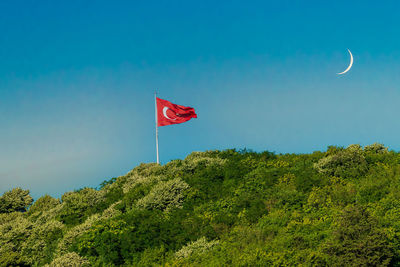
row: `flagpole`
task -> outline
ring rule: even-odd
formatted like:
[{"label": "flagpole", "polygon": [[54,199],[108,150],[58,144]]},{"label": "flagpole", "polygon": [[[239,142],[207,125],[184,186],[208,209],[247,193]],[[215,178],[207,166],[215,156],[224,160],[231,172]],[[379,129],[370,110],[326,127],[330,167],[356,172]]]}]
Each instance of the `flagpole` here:
[{"label": "flagpole", "polygon": [[157,106],[156,91],[154,92],[155,102],[155,120],[156,136],[156,148],[157,160],[157,164],[159,164],[159,154],[158,137],[158,115]]}]

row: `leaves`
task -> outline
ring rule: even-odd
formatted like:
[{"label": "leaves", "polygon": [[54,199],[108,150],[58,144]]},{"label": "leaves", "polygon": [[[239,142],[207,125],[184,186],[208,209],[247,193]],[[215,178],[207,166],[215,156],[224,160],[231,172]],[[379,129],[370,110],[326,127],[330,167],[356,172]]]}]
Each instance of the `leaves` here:
[{"label": "leaves", "polygon": [[153,163],[140,165],[125,175],[103,182],[98,189],[85,188],[64,194],[60,200],[47,195],[40,198],[33,204],[28,190],[17,188],[7,192],[0,199],[0,266],[282,266],[375,266],[400,265],[400,153],[390,151],[380,143],[363,147],[354,144],[346,148],[331,147],[325,152],[318,151],[311,154],[290,154],[276,155],[270,152],[257,153],[249,150],[235,150],[194,152],[183,160],[175,160],[163,166]]},{"label": "leaves", "polygon": [[160,182],[152,188],[148,195],[137,201],[137,208],[151,209],[149,210],[156,209],[163,211],[168,211],[175,208],[182,208],[182,204],[185,196],[185,192],[189,189],[189,185],[183,181],[179,178],[175,178],[175,179],[164,182]]},{"label": "leaves", "polygon": [[22,212],[26,211],[28,207],[32,204],[33,200],[33,199],[29,194],[29,190],[24,190],[20,188],[15,188],[11,190],[4,193],[0,198],[0,213],[10,213],[15,211]]}]

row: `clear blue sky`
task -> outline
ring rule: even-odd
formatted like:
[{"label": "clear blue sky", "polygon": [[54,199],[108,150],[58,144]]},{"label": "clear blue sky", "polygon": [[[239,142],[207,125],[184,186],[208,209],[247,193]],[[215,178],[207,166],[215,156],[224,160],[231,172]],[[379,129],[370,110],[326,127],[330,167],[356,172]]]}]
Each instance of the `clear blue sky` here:
[{"label": "clear blue sky", "polygon": [[[246,147],[258,151],[268,150],[280,153],[306,153],[325,149],[329,145],[367,144],[381,142],[395,150],[400,150],[398,117],[400,97],[400,22],[399,1],[321,1],[67,1],[0,1],[0,193],[17,186],[29,189],[35,198],[46,193],[59,197],[61,193],[86,186],[98,186],[103,180],[122,175],[140,163],[155,161],[154,118],[153,92],[156,88],[160,97],[178,104],[194,107],[199,117],[184,124],[160,127],[160,155],[162,162],[184,157],[192,151]],[[354,66],[346,75],[337,76],[349,63],[348,48],[354,53]]]}]

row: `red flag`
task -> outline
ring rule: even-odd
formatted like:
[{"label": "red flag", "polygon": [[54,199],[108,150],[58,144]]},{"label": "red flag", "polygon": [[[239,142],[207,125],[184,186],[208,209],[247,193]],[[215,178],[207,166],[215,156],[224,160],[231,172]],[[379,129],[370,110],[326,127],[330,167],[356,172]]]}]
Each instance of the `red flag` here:
[{"label": "red flag", "polygon": [[158,126],[164,126],[173,124],[177,124],[185,122],[193,118],[197,118],[194,108],[188,107],[183,106],[175,104],[163,99],[157,98],[157,113]]}]

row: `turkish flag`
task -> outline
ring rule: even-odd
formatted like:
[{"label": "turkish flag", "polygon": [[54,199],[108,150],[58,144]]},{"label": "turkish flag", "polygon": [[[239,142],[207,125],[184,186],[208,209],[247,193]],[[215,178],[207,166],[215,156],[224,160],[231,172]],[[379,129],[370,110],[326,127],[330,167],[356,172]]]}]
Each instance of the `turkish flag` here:
[{"label": "turkish flag", "polygon": [[157,126],[164,126],[173,124],[177,124],[185,122],[193,118],[197,118],[194,108],[190,107],[181,106],[159,98],[156,98],[157,104],[157,119],[158,123]]}]

